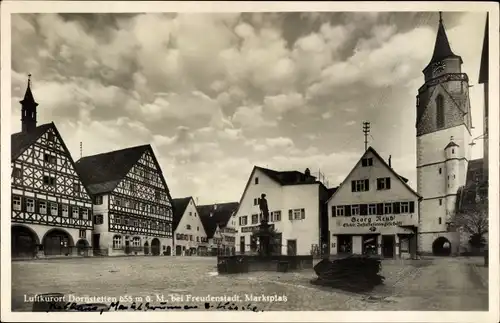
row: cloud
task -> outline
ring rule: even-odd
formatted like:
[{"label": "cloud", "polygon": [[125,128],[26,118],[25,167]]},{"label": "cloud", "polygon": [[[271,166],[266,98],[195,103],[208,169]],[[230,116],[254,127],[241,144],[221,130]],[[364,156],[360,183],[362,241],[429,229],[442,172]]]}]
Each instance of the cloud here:
[{"label": "cloud", "polygon": [[[415,95],[423,80],[421,71],[432,55],[438,16],[434,13],[338,13],[264,13],[190,14],[186,13],[70,14],[12,14],[12,131],[19,131],[20,100],[24,94],[28,73],[32,74],[32,88],[37,101],[39,124],[54,121],[74,156],[78,157],[80,140],[86,155],[148,143],[153,145],[173,196],[198,196],[202,203],[238,200],[253,166],[259,164],[278,169],[320,169],[334,182],[345,176],[362,152],[363,144],[356,122],[372,121],[370,143],[384,156],[393,155],[393,163],[409,179],[415,172],[408,161],[415,159]],[[484,19],[480,13],[446,13],[445,20],[452,49],[464,59],[463,68],[472,80],[477,78]],[[470,91],[477,136],[481,131],[481,87],[472,87]]]}]

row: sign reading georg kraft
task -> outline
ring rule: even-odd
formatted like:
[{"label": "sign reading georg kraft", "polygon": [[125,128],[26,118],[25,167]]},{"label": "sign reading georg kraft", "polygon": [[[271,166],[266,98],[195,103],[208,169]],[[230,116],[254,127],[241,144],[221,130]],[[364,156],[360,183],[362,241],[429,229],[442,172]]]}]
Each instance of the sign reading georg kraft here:
[{"label": "sign reading georg kraft", "polygon": [[336,225],[337,223],[337,231],[344,233],[374,233],[383,231],[396,233],[397,232],[404,233],[407,231],[399,226],[413,225],[417,225],[417,217],[413,214],[406,214],[404,215],[380,215],[360,216],[356,216],[337,218]]}]

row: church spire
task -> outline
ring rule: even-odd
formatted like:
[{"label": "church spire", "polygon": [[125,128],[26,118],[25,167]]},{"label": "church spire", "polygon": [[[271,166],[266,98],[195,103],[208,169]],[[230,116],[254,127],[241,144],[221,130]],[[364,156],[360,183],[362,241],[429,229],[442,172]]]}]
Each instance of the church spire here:
[{"label": "church spire", "polygon": [[434,49],[433,55],[430,62],[428,66],[441,60],[450,57],[460,57],[454,54],[451,48],[443,23],[442,12],[439,12],[439,22],[437,34]]},{"label": "church spire", "polygon": [[22,107],[21,111],[22,131],[25,132],[30,132],[36,128],[37,120],[37,108],[38,104],[35,100],[32,93],[31,88],[31,73],[28,76],[28,82],[25,94],[23,100],[20,101]]}]

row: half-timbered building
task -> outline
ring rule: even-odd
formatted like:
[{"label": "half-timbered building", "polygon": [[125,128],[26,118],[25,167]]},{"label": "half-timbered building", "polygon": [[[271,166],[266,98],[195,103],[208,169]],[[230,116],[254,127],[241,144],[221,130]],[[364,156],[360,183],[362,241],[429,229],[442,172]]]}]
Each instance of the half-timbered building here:
[{"label": "half-timbered building", "polygon": [[11,165],[12,169],[11,180],[11,244],[13,258],[28,257],[63,256],[89,255],[90,243],[89,239],[92,231],[92,203],[91,196],[82,183],[75,170],[75,165],[72,157],[54,123],[50,123],[37,126],[37,106],[28,81],[24,99],[20,102],[22,107],[21,111],[22,131],[11,135]]},{"label": "half-timbered building", "polygon": [[92,238],[92,244],[94,248],[94,254],[105,255],[140,255],[144,254],[161,255],[169,255],[172,251],[172,199],[166,182],[151,146],[148,144],[81,158],[76,163],[76,169],[84,184],[92,195],[94,212],[94,232]]}]

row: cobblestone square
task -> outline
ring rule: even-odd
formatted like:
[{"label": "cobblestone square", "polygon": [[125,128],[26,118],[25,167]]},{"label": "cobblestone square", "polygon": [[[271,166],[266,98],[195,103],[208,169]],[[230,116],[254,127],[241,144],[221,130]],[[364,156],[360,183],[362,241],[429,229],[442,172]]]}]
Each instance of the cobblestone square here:
[{"label": "cobblestone square", "polygon": [[[32,303],[23,300],[36,294],[55,292],[79,296],[137,297],[152,297],[151,305],[159,305],[155,295],[164,295],[169,302],[169,295],[218,296],[240,295],[242,302],[236,306],[254,305],[258,310],[406,310],[488,310],[487,268],[483,267],[480,258],[439,258],[415,261],[405,260],[384,260],[382,273],[386,278],[385,283],[369,294],[362,295],[314,286],[308,282],[316,276],[312,270],[293,273],[268,272],[221,276],[216,274],[216,259],[211,257],[119,257],[24,261],[12,262],[12,311],[31,311]],[[286,296],[287,302],[245,301],[245,295]],[[185,299],[179,305],[197,305],[204,311],[204,302],[190,302]],[[131,301],[123,300],[121,304],[130,305]]]}]

